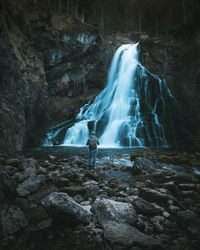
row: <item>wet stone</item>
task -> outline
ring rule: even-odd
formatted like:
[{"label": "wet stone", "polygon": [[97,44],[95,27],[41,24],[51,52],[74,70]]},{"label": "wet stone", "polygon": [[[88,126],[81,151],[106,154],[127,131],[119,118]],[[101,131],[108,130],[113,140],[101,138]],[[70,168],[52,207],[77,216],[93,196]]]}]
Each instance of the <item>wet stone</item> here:
[{"label": "wet stone", "polygon": [[65,193],[59,192],[53,192],[42,200],[42,204],[49,215],[55,222],[59,223],[63,223],[69,225],[77,225],[82,223],[84,224],[88,224],[90,220],[90,216],[88,212],[84,209],[76,202],[69,196]]}]

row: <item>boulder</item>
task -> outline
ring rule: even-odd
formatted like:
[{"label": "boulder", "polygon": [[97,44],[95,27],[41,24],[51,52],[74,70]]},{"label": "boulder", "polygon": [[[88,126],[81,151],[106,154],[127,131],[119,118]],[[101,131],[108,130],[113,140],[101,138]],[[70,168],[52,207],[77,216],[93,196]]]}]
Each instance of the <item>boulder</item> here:
[{"label": "boulder", "polygon": [[108,221],[115,221],[119,223],[126,223],[130,225],[134,225],[137,220],[137,214],[134,208],[131,204],[127,203],[119,202],[114,201],[114,200],[102,198],[97,198],[93,204],[92,207],[92,212],[94,212],[100,225],[102,226]]},{"label": "boulder", "polygon": [[28,223],[21,209],[13,205],[4,205],[0,212],[0,225],[2,237],[6,237],[17,232],[22,229],[24,229],[28,227]]},{"label": "boulder", "polygon": [[158,250],[166,249],[162,242],[150,236],[146,236],[146,235],[135,228],[123,223],[118,223],[115,221],[108,221],[104,226],[104,237],[113,245],[120,245],[124,247],[129,247],[134,246],[134,248],[127,248],[130,249],[135,249],[135,247],[138,247],[142,249],[149,249],[147,250],[153,249],[151,250],[160,249]]},{"label": "boulder", "polygon": [[70,187],[66,187],[62,188],[62,192],[66,192],[67,193],[71,196],[81,195],[85,195],[85,194],[87,190],[85,187],[79,186],[68,186]]},{"label": "boulder", "polygon": [[194,224],[198,216],[196,215],[194,211],[190,209],[185,209],[187,210],[180,211],[178,214],[177,219],[177,223],[181,228],[186,230],[189,226],[190,225]]},{"label": "boulder", "polygon": [[54,221],[56,223],[64,223],[68,225],[88,224],[90,220],[90,216],[89,213],[70,197],[67,193],[57,192],[53,192],[42,200],[41,202],[45,209],[49,215]]},{"label": "boulder", "polygon": [[45,179],[44,176],[40,175],[42,176],[33,177],[35,176],[31,177],[30,177],[20,184],[19,184],[17,188],[17,192],[21,197],[26,196],[32,193],[33,193],[38,190],[41,185],[45,183]]},{"label": "boulder", "polygon": [[160,191],[148,188],[140,188],[139,191],[139,196],[146,200],[151,202],[155,202],[162,205],[166,205],[166,204],[169,199],[174,200],[175,200],[173,196],[169,194],[161,192]]},{"label": "boulder", "polygon": [[4,196],[4,194],[7,198],[11,198],[15,196],[15,184],[13,180],[2,170],[1,165],[0,167],[0,188],[2,199]]},{"label": "boulder", "polygon": [[142,199],[143,198],[139,198],[133,201],[133,203],[135,208],[137,212],[137,213],[149,216],[159,215],[160,213],[160,215],[165,211],[164,208],[161,207],[155,204],[154,204]]},{"label": "boulder", "polygon": [[24,173],[27,177],[34,176],[35,176],[37,171],[36,172],[37,168],[36,169],[37,165],[37,161],[31,158],[26,158],[24,159],[22,164],[23,164]]},{"label": "boulder", "polygon": [[162,216],[153,216],[155,217],[151,218],[151,221],[153,225],[154,229],[154,231],[158,233],[162,233],[164,230],[162,224],[161,226],[162,222],[166,219]]},{"label": "boulder", "polygon": [[12,165],[14,167],[18,168],[19,172],[20,170],[24,170],[22,168],[22,163],[20,159],[15,158],[12,158],[5,160],[4,164],[7,165]]},{"label": "boulder", "polygon": [[134,163],[134,164],[131,170],[132,174],[136,175],[149,173],[154,172],[156,171],[156,167],[155,167],[153,162],[148,159],[140,157],[136,157]]}]

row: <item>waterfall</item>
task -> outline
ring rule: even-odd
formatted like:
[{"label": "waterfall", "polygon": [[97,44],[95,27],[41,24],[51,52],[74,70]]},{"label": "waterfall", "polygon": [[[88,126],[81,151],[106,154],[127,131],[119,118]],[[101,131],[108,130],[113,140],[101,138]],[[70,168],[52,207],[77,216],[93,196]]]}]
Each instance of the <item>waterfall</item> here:
[{"label": "waterfall", "polygon": [[[81,108],[79,113],[76,117],[76,123],[67,130],[62,145],[85,145],[90,130],[95,130],[99,139],[101,145],[107,147],[119,147],[123,146],[132,147],[155,146],[167,146],[175,140],[175,124],[179,113],[176,101],[167,86],[165,81],[160,79],[157,75],[151,73],[138,61],[138,44],[127,44],[119,47],[116,52],[112,60],[108,75],[107,85],[103,91],[95,98],[93,102],[91,100]],[[57,136],[58,130],[51,134],[47,141],[51,142],[52,138]]]}]

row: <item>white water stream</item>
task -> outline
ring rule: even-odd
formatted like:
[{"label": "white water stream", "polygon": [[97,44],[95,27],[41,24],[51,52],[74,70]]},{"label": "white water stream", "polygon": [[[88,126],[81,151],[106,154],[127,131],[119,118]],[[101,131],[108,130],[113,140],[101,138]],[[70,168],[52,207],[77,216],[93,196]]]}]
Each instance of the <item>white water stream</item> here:
[{"label": "white water stream", "polygon": [[[114,56],[109,71],[107,85],[105,89],[96,97],[94,101],[83,106],[76,118],[77,122],[71,127],[67,131],[63,141],[62,145],[67,146],[84,146],[89,135],[89,128],[88,124],[92,124],[92,130],[96,131],[99,140],[102,147],[119,147],[124,146],[131,147],[154,146],[168,146],[165,131],[165,127],[160,120],[158,110],[164,110],[166,103],[165,98],[173,100],[174,98],[167,87],[166,83],[157,76],[149,72],[146,68],[142,66],[138,59],[138,44],[127,44],[119,47]],[[51,132],[47,136],[46,145],[51,145],[51,139],[57,135],[59,131]],[[150,76],[154,81],[154,87],[149,80]],[[141,109],[146,111],[141,112]]]}]

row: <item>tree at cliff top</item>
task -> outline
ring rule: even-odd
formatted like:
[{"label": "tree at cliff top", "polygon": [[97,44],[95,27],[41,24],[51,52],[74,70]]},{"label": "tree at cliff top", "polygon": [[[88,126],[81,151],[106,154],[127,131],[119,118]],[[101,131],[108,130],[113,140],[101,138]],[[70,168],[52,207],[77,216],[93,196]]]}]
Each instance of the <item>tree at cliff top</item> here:
[{"label": "tree at cliff top", "polygon": [[92,0],[39,0],[32,1],[24,0],[19,1],[18,6],[11,0],[2,0],[2,3],[4,3],[12,8],[14,13],[17,9],[21,8],[21,11],[29,12],[37,12],[41,15],[45,13],[51,14],[53,12],[58,12],[73,16],[81,21],[97,26],[103,31],[107,32],[120,31],[148,32],[154,35],[158,35],[167,34],[183,27],[183,30],[188,30],[192,31],[198,29],[200,24],[199,14],[200,6],[200,0]]}]

